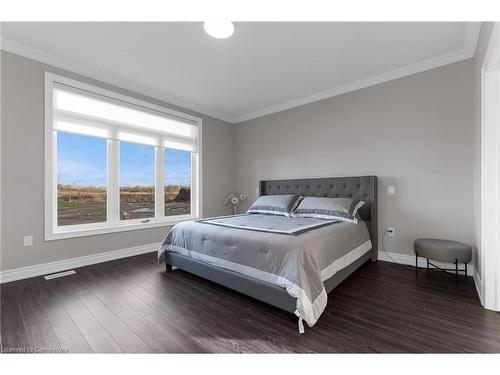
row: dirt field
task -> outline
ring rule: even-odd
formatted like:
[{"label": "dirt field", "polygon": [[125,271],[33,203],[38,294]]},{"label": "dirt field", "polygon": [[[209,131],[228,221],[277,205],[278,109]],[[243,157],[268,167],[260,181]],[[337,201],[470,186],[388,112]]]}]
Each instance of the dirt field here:
[{"label": "dirt field", "polygon": [[[106,192],[104,188],[96,187],[87,187],[68,185],[58,185],[58,225],[62,226],[69,225],[104,222],[106,219]],[[139,186],[137,187],[128,187],[120,189],[120,216],[121,220],[154,218],[154,187]],[[165,187],[165,215],[168,216],[190,214],[190,188],[176,185],[169,185]]]}]

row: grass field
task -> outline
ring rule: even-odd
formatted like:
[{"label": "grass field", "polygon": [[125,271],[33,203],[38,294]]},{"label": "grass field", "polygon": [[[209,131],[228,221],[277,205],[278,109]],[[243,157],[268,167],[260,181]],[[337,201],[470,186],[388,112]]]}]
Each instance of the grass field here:
[{"label": "grass field", "polygon": [[[62,226],[69,225],[104,222],[106,219],[106,189],[102,187],[71,185],[58,185],[58,225]],[[155,217],[154,187],[150,186],[137,186],[133,187],[126,187],[120,188],[120,220],[143,219]],[[180,215],[190,214],[190,186],[168,185],[165,188],[165,216]]]}]

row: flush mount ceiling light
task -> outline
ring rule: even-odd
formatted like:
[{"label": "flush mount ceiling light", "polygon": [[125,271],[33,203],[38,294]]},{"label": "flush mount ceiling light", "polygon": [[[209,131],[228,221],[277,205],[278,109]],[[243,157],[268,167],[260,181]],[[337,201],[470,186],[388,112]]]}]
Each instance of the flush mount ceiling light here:
[{"label": "flush mount ceiling light", "polygon": [[234,26],[232,22],[228,21],[208,21],[204,23],[204,29],[207,34],[215,38],[222,39],[230,37],[234,31]]}]

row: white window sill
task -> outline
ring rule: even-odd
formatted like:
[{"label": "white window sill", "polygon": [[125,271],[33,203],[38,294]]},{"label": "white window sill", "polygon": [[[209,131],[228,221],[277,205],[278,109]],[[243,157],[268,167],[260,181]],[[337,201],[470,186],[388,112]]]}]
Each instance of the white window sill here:
[{"label": "white window sill", "polygon": [[184,221],[197,219],[199,217],[188,215],[183,215],[172,218],[159,220],[155,219],[151,219],[150,222],[145,223],[138,221],[134,221],[129,223],[123,222],[117,224],[111,225],[107,223],[104,223],[92,225],[79,225],[63,227],[60,227],[52,233],[45,233],[45,241],[55,240],[104,234],[114,233],[137,230],[171,226]]}]

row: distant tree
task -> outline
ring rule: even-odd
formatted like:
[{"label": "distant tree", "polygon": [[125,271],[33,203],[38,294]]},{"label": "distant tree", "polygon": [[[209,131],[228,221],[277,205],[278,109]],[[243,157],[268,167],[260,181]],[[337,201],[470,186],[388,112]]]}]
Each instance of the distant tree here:
[{"label": "distant tree", "polygon": [[174,199],[177,202],[183,202],[190,201],[190,190],[189,188],[181,187],[177,195]]}]

